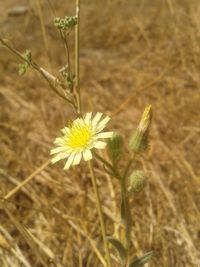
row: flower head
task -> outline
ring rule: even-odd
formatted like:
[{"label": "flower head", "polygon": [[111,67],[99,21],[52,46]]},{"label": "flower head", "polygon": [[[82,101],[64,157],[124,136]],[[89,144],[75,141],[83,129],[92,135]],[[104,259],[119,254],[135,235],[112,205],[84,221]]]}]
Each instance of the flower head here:
[{"label": "flower head", "polygon": [[105,142],[99,140],[99,139],[112,137],[113,132],[102,132],[106,125],[110,119],[108,116],[102,119],[103,114],[98,112],[92,119],[92,113],[87,113],[84,118],[78,118],[71,123],[68,127],[64,127],[61,131],[64,135],[55,139],[56,148],[52,149],[50,154],[55,156],[50,160],[54,163],[62,159],[68,158],[66,163],[63,169],[68,169],[72,165],[77,165],[80,163],[82,156],[85,161],[92,159],[92,154],[91,149],[93,148],[102,149],[106,146]]}]

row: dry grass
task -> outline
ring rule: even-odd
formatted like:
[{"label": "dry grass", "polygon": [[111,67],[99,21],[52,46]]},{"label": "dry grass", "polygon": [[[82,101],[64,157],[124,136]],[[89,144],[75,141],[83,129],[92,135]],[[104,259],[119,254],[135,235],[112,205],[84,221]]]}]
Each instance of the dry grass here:
[{"label": "dry grass", "polygon": [[[138,164],[150,172],[149,186],[132,203],[132,211],[134,219],[132,252],[138,254],[153,249],[157,251],[157,255],[148,266],[178,267],[199,266],[200,226],[200,202],[199,139],[200,127],[199,122],[200,114],[199,110],[200,96],[199,92],[200,78],[199,72],[200,66],[200,5],[199,1],[173,0],[159,1],[137,0],[113,1],[99,0],[91,1],[83,0],[82,9],[81,50],[81,72],[82,94],[85,111],[103,111],[113,116],[110,128],[120,130],[126,139],[137,124],[140,115],[145,105],[151,103],[154,110],[154,118],[151,135],[152,145],[147,156],[138,160]],[[0,166],[0,192],[2,197],[7,195],[7,201],[1,204],[0,217],[0,267],[38,266],[76,267],[103,266],[102,248],[94,199],[88,172],[84,165],[67,172],[62,171],[62,163],[52,167],[49,163],[49,150],[52,146],[52,141],[60,129],[73,115],[70,109],[62,99],[58,99],[34,70],[22,78],[17,75],[18,62],[4,47],[0,46]],[[23,52],[27,47],[31,50],[35,59],[43,66],[48,66],[37,8],[30,0],[34,11],[19,17],[6,17],[7,10],[19,1],[7,0],[0,7],[0,11],[3,15],[0,20],[1,35],[13,42],[16,48]],[[116,182],[103,175],[100,166],[96,164],[95,168],[100,177],[99,182],[106,218],[108,234],[112,234],[118,223],[119,189]],[[53,15],[47,1],[43,1],[44,18],[54,73],[66,62],[66,56],[58,35],[52,24]],[[72,14],[73,1],[51,1],[58,16]],[[27,184],[21,184],[28,177]],[[11,191],[18,186],[17,192]]]}]

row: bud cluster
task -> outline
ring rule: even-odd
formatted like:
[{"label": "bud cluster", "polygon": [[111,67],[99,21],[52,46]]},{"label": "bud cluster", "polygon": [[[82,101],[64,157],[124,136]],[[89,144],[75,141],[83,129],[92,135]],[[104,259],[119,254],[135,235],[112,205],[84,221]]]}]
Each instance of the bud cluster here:
[{"label": "bud cluster", "polygon": [[54,18],[54,23],[55,27],[56,27],[61,30],[66,30],[73,27],[77,24],[77,17],[75,16],[69,17],[71,16],[67,16],[64,18],[60,18],[58,17]]}]

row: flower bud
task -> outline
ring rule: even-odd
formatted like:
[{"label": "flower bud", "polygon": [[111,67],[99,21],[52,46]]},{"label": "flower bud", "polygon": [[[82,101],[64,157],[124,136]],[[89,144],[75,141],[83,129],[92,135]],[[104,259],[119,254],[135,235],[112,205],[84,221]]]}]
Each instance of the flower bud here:
[{"label": "flower bud", "polygon": [[29,50],[25,50],[27,51],[23,54],[23,56],[25,60],[25,62],[21,64],[19,64],[19,69],[18,71],[19,75],[24,75],[27,71],[30,66],[30,65],[32,61],[32,55],[30,51]]},{"label": "flower bud", "polygon": [[122,137],[119,133],[115,132],[114,132],[112,137],[108,140],[107,147],[107,149],[109,157],[113,163],[114,164],[118,161],[122,153],[122,149],[123,141]]},{"label": "flower bud", "polygon": [[146,185],[147,181],[147,177],[145,173],[143,171],[137,170],[135,172],[134,170],[130,176],[129,175],[128,182],[128,193],[130,194],[134,193],[138,193],[143,190],[143,189]]},{"label": "flower bud", "polygon": [[152,110],[151,105],[147,107],[146,107],[144,111],[138,127],[135,132],[130,139],[129,144],[130,147],[133,152],[138,153],[139,153],[147,149],[148,147],[149,131],[151,123],[152,117]]},{"label": "flower bud", "polygon": [[54,18],[54,23],[55,27],[56,27],[61,30],[63,30],[63,31],[73,27],[77,24],[77,18],[76,16],[72,16],[72,17],[67,16],[64,18],[60,18],[58,17]]}]

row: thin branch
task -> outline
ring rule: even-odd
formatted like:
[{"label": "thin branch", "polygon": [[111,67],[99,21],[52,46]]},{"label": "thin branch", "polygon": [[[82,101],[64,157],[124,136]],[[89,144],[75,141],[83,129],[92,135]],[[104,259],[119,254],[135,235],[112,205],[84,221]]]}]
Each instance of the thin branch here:
[{"label": "thin branch", "polygon": [[[0,37],[0,41],[2,44],[3,45],[9,49],[12,53],[23,61],[31,65],[32,69],[33,68],[41,74],[43,78],[47,81],[51,89],[58,95],[62,98],[67,101],[72,105],[75,106],[73,102],[68,98],[66,97],[58,91],[52,83],[53,82],[57,83],[57,78],[44,69],[37,65],[35,62],[27,60],[28,59],[24,58],[22,54],[12,47],[5,41]],[[62,85],[62,84],[59,80],[58,83],[61,87]]]}]

